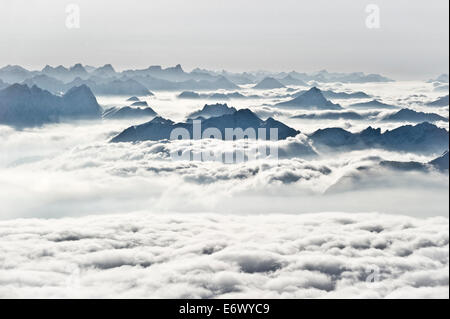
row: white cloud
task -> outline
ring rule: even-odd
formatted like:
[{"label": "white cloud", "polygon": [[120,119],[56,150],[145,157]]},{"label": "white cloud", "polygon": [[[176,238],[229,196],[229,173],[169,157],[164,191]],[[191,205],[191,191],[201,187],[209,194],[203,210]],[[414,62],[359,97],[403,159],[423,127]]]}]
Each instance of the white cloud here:
[{"label": "white cloud", "polygon": [[[158,297],[189,298],[303,298],[365,297],[384,298],[448,298],[448,271],[449,257],[448,218],[415,219],[411,217],[374,214],[356,214],[328,213],[305,215],[271,215],[243,216],[212,214],[151,214],[142,212],[130,214],[94,216],[45,220],[41,219],[25,219],[0,222],[0,297],[95,297],[154,298]],[[366,282],[371,268],[379,270],[379,282]]]}]

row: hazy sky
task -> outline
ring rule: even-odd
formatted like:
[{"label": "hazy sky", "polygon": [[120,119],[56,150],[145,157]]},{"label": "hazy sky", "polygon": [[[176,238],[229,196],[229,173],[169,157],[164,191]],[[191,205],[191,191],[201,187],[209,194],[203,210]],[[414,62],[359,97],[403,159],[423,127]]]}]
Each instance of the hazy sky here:
[{"label": "hazy sky", "polygon": [[[195,67],[236,71],[263,69],[285,71],[295,70],[309,72],[324,69],[331,71],[360,71],[383,74],[399,79],[427,79],[449,71],[449,0],[399,0],[391,1],[379,0],[365,1],[343,0],[339,1],[259,0],[153,0],[149,1],[133,0],[75,0],[69,1],[53,0],[0,0],[0,65],[17,64],[38,70],[46,64],[56,65],[61,64],[67,65],[79,62],[92,65],[111,63],[119,70],[126,68],[141,68],[157,64],[165,66],[181,63],[187,71]],[[79,4],[80,10],[80,29],[70,29],[66,27],[66,6],[71,3]],[[366,4],[377,4],[380,9],[380,29],[370,29],[366,27]]]}]

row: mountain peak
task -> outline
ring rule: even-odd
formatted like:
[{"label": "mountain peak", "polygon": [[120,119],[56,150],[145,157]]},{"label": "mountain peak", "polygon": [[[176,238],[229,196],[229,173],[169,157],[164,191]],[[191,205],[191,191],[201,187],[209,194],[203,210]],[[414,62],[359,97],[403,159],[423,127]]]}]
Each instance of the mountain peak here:
[{"label": "mountain peak", "polygon": [[168,119],[166,119],[160,116],[157,116],[149,122],[148,123],[156,124],[167,125],[173,125],[174,123],[174,122]]},{"label": "mountain peak", "polygon": [[106,64],[101,67],[97,69],[105,70],[109,70],[112,71],[116,72],[115,71],[112,65],[110,64]]},{"label": "mountain peak", "polygon": [[31,92],[29,87],[25,84],[24,84],[15,83],[3,89],[4,94],[11,96],[18,96],[26,94],[28,94]]},{"label": "mountain peak", "polygon": [[276,79],[272,77],[267,77],[265,78],[253,87],[255,89],[272,89],[285,88],[285,86],[280,82]]},{"label": "mountain peak", "polygon": [[343,108],[339,104],[335,104],[325,98],[321,90],[317,87],[313,87],[301,94],[292,100],[276,104],[278,106],[282,106],[295,107],[309,109],[332,109],[337,110]]},{"label": "mountain peak", "polygon": [[66,94],[78,93],[82,93],[86,94],[93,95],[93,94],[90,88],[85,84],[80,84],[82,85],[72,87],[72,88],[67,91]]},{"label": "mountain peak", "polygon": [[77,73],[84,73],[82,74],[87,73],[87,72],[83,66],[81,65],[83,64],[78,63],[76,64],[71,67],[70,67],[69,71]]},{"label": "mountain peak", "polygon": [[304,94],[319,94],[323,96],[322,91],[318,88],[315,86],[313,86],[313,87],[306,91]]},{"label": "mountain peak", "polygon": [[223,104],[215,103],[217,104],[205,104],[203,108],[201,110],[191,113],[188,117],[188,119],[194,119],[199,117],[206,118],[216,117],[228,114],[233,114],[237,110],[233,107],[228,107],[227,103]]},{"label": "mountain peak", "polygon": [[257,118],[256,114],[251,111],[250,109],[246,108],[244,109],[237,110],[234,114],[237,116],[246,117],[248,117]]}]

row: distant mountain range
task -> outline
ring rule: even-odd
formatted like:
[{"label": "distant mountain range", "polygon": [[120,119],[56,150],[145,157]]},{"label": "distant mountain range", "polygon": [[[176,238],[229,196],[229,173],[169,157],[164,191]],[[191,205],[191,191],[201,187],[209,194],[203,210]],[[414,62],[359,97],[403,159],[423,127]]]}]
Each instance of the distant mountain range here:
[{"label": "distant mountain range", "polygon": [[238,92],[222,93],[199,93],[191,91],[182,91],[177,97],[177,98],[182,99],[206,99],[220,101],[228,100],[233,99],[243,99],[262,98],[258,95],[244,95]]},{"label": "distant mountain range", "polygon": [[[300,119],[317,120],[337,120],[341,119],[346,120],[362,120],[367,119],[368,115],[369,114],[362,115],[356,112],[352,111],[326,111],[328,112],[315,113],[301,114],[293,116],[291,117],[294,118]],[[369,115],[376,115],[380,112],[373,112]]]},{"label": "distant mountain range", "polygon": [[358,133],[352,133],[341,128],[332,128],[320,129],[311,134],[309,138],[313,141],[315,146],[325,151],[344,150],[352,150],[370,148],[381,148],[389,150],[424,153],[439,153],[448,148],[449,140],[449,136],[447,130],[426,122],[414,126],[408,125],[403,126],[381,133],[381,129],[375,129],[370,127]]},{"label": "distant mountain range", "polygon": [[0,123],[16,127],[24,127],[37,126],[45,124],[58,122],[63,120],[80,119],[93,119],[100,118],[102,110],[91,90],[85,85],[74,87],[61,96],[54,95],[47,91],[35,86],[29,87],[24,84],[14,84],[6,88],[0,90]]},{"label": "distant mountain range", "polygon": [[216,90],[220,89],[231,90],[239,89],[238,85],[251,84],[257,84],[256,88],[266,89],[281,88],[287,85],[306,86],[308,81],[327,82],[361,83],[370,82],[385,82],[390,80],[380,75],[359,73],[330,73],[326,71],[321,71],[313,74],[299,73],[294,71],[289,73],[281,72],[253,72],[233,73],[225,71],[219,72],[197,69],[186,73],[179,64],[174,67],[163,68],[159,66],[151,66],[145,69],[127,70],[119,72],[110,64],[106,64],[100,67],[92,67],[78,63],[70,67],[59,66],[55,67],[47,65],[41,70],[31,71],[17,65],[10,65],[0,68],[0,89],[3,84],[24,83],[30,85],[35,85],[54,93],[65,92],[75,85],[87,84],[95,94],[127,94],[146,95],[148,90],[152,91],[163,90]]},{"label": "distant mountain range", "polygon": [[[300,132],[280,122],[270,118],[265,121],[261,119],[248,109],[242,109],[229,114],[213,117],[201,121],[202,134],[207,128],[214,128],[219,130],[223,138],[225,138],[225,129],[231,129],[240,128],[244,130],[248,128],[253,128],[258,135],[258,129],[262,128],[266,129],[266,139],[270,139],[269,132],[270,128],[278,128],[278,139],[280,140],[295,136]],[[173,130],[177,128],[181,128],[185,129],[189,132],[191,139],[193,136],[193,123],[174,123],[173,121],[159,117],[155,117],[152,121],[139,125],[127,128],[111,140],[111,142],[134,142],[150,140],[161,140],[170,139],[170,135]]]},{"label": "distant mountain range", "polygon": [[278,79],[279,82],[285,86],[292,86],[290,85],[297,86],[308,86],[308,84],[304,81],[300,79],[296,78],[293,77],[293,76],[289,74],[284,77],[285,78]]},{"label": "distant mountain range", "polygon": [[[371,97],[371,96],[362,91],[352,92],[337,92],[330,90],[321,90],[321,92],[326,99],[366,99]],[[306,92],[306,90],[302,90],[295,93],[290,95],[290,96],[294,98],[299,96]]]},{"label": "distant mountain range", "polygon": [[137,119],[149,117],[154,117],[158,114],[150,107],[136,108],[128,106],[123,107],[116,107],[110,108],[104,111],[102,117],[105,119],[129,119],[133,118]]}]

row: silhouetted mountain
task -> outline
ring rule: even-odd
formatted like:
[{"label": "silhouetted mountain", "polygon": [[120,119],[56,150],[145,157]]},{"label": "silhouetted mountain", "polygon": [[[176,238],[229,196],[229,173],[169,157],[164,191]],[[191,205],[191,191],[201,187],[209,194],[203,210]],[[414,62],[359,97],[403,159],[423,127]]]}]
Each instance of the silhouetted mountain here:
[{"label": "silhouetted mountain", "polygon": [[[201,126],[202,132],[209,128],[218,129],[221,133],[223,138],[225,138],[225,128],[233,129],[238,128],[244,129],[253,128],[259,135],[258,128],[266,128],[266,138],[269,139],[269,128],[278,128],[278,139],[285,139],[288,137],[297,135],[300,132],[291,128],[271,118],[264,121],[257,117],[254,113],[247,109],[242,109],[230,114],[211,118],[201,121]],[[190,137],[193,137],[193,123],[175,123],[169,120],[158,117],[151,121],[140,125],[129,127],[111,140],[111,142],[133,142],[149,140],[157,140],[170,139],[170,135],[173,129],[178,128],[184,128],[190,133]]]},{"label": "silhouetted mountain", "polygon": [[448,131],[426,122],[414,126],[408,125],[381,133],[381,129],[374,129],[370,127],[358,133],[352,133],[340,128],[332,128],[320,129],[309,136],[316,146],[325,150],[334,150],[344,149],[351,150],[369,148],[381,148],[391,150],[424,153],[430,153],[440,152],[444,149],[448,149]]},{"label": "silhouetted mountain", "polygon": [[138,97],[134,96],[133,96],[129,98],[125,101],[140,101],[140,99]]},{"label": "silhouetted mountain", "polygon": [[[286,85],[297,85],[296,83],[300,84],[300,82],[294,82],[291,78],[305,82],[311,81],[324,82],[360,83],[377,82],[391,82],[392,80],[377,74],[365,74],[361,72],[347,73],[332,73],[325,70],[310,74],[301,73],[294,71],[288,73],[282,72],[275,72],[259,71],[253,72],[233,73],[225,71],[218,72],[196,68],[188,75],[199,74],[207,74],[211,76],[223,75],[232,81],[237,84],[243,84],[256,83],[267,77],[272,77],[277,79],[281,79],[280,82]],[[287,78],[286,80],[288,84],[283,83],[282,79]]]},{"label": "silhouetted mountain", "polygon": [[[359,99],[370,98],[370,96],[365,93],[360,91],[356,92],[349,93],[343,92],[335,92],[331,90],[322,91],[321,89],[321,91],[323,95],[326,99]],[[301,90],[291,95],[291,97],[297,97],[301,95],[306,92],[308,91],[306,90]]]},{"label": "silhouetted mountain", "polygon": [[68,88],[68,86],[63,82],[53,77],[48,76],[44,74],[40,74],[32,77],[33,78],[29,78],[22,82],[22,84],[25,84],[31,87],[35,85],[42,89],[47,90],[55,94],[59,94],[65,92]]},{"label": "silhouetted mountain", "polygon": [[57,67],[54,67],[47,65],[41,70],[41,75],[45,75],[63,82],[70,81],[74,79],[73,75],[71,74],[70,73],[69,69],[61,65]]},{"label": "silhouetted mountain", "polygon": [[200,86],[204,84],[206,88],[211,85],[208,83],[211,83],[212,86],[211,87],[212,90],[217,89],[224,89],[228,90],[239,89],[239,87],[235,84],[230,81],[225,77],[223,76],[219,76],[217,80],[211,82],[212,81],[199,81]]},{"label": "silhouetted mountain", "polygon": [[349,107],[364,108],[389,109],[393,109],[398,108],[397,106],[386,104],[381,102],[377,100],[371,100],[371,101],[359,103],[357,103],[349,105]]},{"label": "silhouetted mountain", "polygon": [[322,93],[321,90],[316,87],[313,87],[292,100],[276,104],[276,106],[286,107],[300,109],[307,109],[311,110],[315,109],[320,110],[320,109],[324,110],[329,109],[336,110],[343,109],[339,104],[335,104],[325,98]]},{"label": "silhouetted mountain", "polygon": [[423,171],[423,172],[427,171],[428,167],[426,164],[414,161],[391,161],[383,160],[385,161],[380,161],[379,165],[382,167],[401,171]]},{"label": "silhouetted mountain", "polygon": [[106,64],[103,66],[98,68],[93,71],[92,72],[93,75],[101,77],[112,77],[116,75],[116,71],[114,69],[111,64]]},{"label": "silhouetted mountain", "polygon": [[206,104],[203,108],[204,109],[200,110],[194,112],[189,115],[188,116],[189,119],[195,119],[199,117],[206,119],[213,117],[216,117],[225,115],[229,114],[233,114],[237,110],[233,107],[230,107],[229,108],[227,104],[220,104],[216,103],[218,104],[210,105]]},{"label": "silhouetted mountain", "polygon": [[292,75],[288,75],[283,78],[279,80],[280,83],[286,86],[290,85],[301,86],[308,86],[308,84],[303,81],[299,79],[297,79],[291,76]]},{"label": "silhouetted mountain", "polygon": [[132,94],[144,96],[150,96],[154,94],[148,90],[145,86],[138,82],[134,80],[130,79],[122,80],[118,79],[113,81],[102,84],[97,85],[94,92],[97,94],[112,95],[127,95]]},{"label": "silhouetted mountain", "polygon": [[152,76],[146,75],[148,76],[135,76],[132,78],[144,85],[149,89],[157,91],[160,90],[166,91],[181,90],[220,90],[218,89],[233,90],[240,88],[222,76],[218,77],[213,81],[202,80],[198,81],[194,80],[190,80],[179,82],[174,82],[162,79],[156,78]]},{"label": "silhouetted mountain", "polygon": [[1,79],[6,82],[11,83],[20,83],[36,74],[36,72],[32,72],[27,70],[20,66],[16,65],[8,65],[0,69],[0,79]]},{"label": "silhouetted mountain", "polygon": [[18,127],[36,126],[48,123],[52,123],[67,119],[82,119],[99,118],[101,114],[101,109],[97,102],[95,97],[87,86],[74,87],[62,96],[56,96],[47,91],[35,86],[29,87],[24,84],[14,84],[0,91],[0,123]]},{"label": "silhouetted mountain", "polygon": [[90,88],[85,85],[73,87],[65,93],[62,97],[62,112],[61,117],[76,118],[97,118],[101,116],[101,108],[98,104],[96,99]]},{"label": "silhouetted mountain", "polygon": [[5,82],[0,79],[0,90],[9,86],[11,84],[9,84]]},{"label": "silhouetted mountain", "polygon": [[[179,64],[174,67],[162,68],[160,65],[152,66],[146,69],[136,70],[127,70],[121,73],[128,77],[151,77],[155,82],[155,79],[160,80],[164,80],[171,83],[178,82],[185,82],[190,80],[197,81],[203,81],[214,82],[219,80],[222,76],[218,74],[204,70],[196,69],[189,73],[185,72]],[[152,86],[150,89],[156,90],[156,88]],[[165,82],[160,82],[160,86]],[[166,83],[166,86],[170,85]]]},{"label": "silhouetted mountain", "polygon": [[271,89],[285,88],[285,86],[273,77],[269,77],[265,78],[253,87],[254,89],[258,89],[262,90]]},{"label": "silhouetted mountain", "polygon": [[449,104],[449,95],[446,95],[434,101],[428,103],[425,105],[432,106],[448,106]]},{"label": "silhouetted mountain", "polygon": [[449,171],[449,151],[447,150],[443,155],[429,162],[430,165],[441,171]]},{"label": "silhouetted mountain", "polygon": [[447,121],[448,119],[439,115],[435,113],[429,113],[419,112],[409,109],[403,109],[393,114],[385,116],[382,120],[384,121],[413,122],[419,123],[424,122]]},{"label": "silhouetted mountain", "polygon": [[84,84],[90,87],[95,94],[100,95],[138,95],[142,96],[153,95],[146,87],[137,81],[130,79],[120,79],[108,80],[104,82],[100,83],[95,82],[92,78],[85,80],[78,78],[73,81],[67,84],[67,86],[80,85]]},{"label": "silhouetted mountain", "polygon": [[36,85],[41,88],[56,94],[67,91],[69,89],[74,86],[86,85],[90,87],[93,92],[98,95],[125,95],[129,94],[146,95],[154,95],[147,88],[138,82],[131,79],[126,79],[122,80],[118,79],[109,80],[111,79],[101,80],[95,77],[90,77],[87,79],[76,78],[72,81],[66,84],[61,81],[49,76],[41,74],[28,79],[21,83],[31,86]]},{"label": "silhouetted mountain", "polygon": [[145,101],[137,101],[135,102],[134,102],[130,105],[133,106],[148,106],[147,102]]},{"label": "silhouetted mountain", "polygon": [[110,108],[103,113],[103,118],[108,119],[125,119],[136,118],[152,117],[157,116],[157,114],[151,107],[139,108],[135,108],[127,106],[125,107]]},{"label": "silhouetted mountain", "polygon": [[381,82],[392,82],[393,80],[377,74],[364,74],[363,72],[343,73],[329,72],[326,70],[322,70],[313,74],[300,73],[293,71],[288,74],[295,78],[300,79],[306,82],[310,81],[314,81],[327,83],[331,82],[352,83],[358,83]]},{"label": "silhouetted mountain", "polygon": [[190,91],[184,91],[177,96],[177,97],[181,99],[201,99],[220,100],[241,99],[254,98],[258,98],[259,96],[254,95],[246,96],[238,92],[224,93],[204,93],[206,94]]},{"label": "silhouetted mountain", "polygon": [[40,74],[45,75],[66,83],[72,81],[77,78],[86,79],[90,76],[87,70],[79,63],[71,67],[67,68],[61,65],[57,67],[54,67],[47,65],[41,70]]},{"label": "silhouetted mountain", "polygon": [[88,73],[80,63],[78,63],[73,66],[69,68],[69,71],[75,76],[83,78],[83,77],[88,75]]},{"label": "silhouetted mountain", "polygon": [[328,99],[359,99],[370,98],[370,96],[365,93],[360,91],[356,92],[349,93],[343,92],[335,92],[331,90],[326,90],[328,91],[322,91],[323,95]]},{"label": "silhouetted mountain", "polygon": [[179,64],[174,67],[163,68],[159,65],[151,66],[146,69],[138,70],[127,70],[123,72],[123,74],[130,77],[139,76],[150,76],[155,78],[169,81],[174,82],[185,81],[191,78],[187,75]]},{"label": "silhouetted mountain", "polygon": [[367,75],[361,72],[345,73],[332,73],[325,71],[327,70],[322,70],[312,75],[312,80],[322,82],[333,82],[352,83],[356,83],[379,82],[391,82],[392,80],[377,74],[369,74]]},{"label": "silhouetted mountain", "polygon": [[[181,99],[199,99],[203,98],[199,93],[191,91],[182,91],[177,97]],[[203,96],[207,96],[209,95],[205,95]]]},{"label": "silhouetted mountain", "polygon": [[231,73],[226,71],[222,71],[221,75],[225,76],[228,79],[234,83],[240,85],[251,84],[256,82],[253,76],[250,74],[246,72],[242,73]]}]

